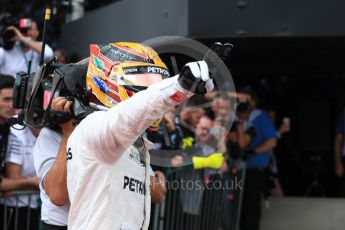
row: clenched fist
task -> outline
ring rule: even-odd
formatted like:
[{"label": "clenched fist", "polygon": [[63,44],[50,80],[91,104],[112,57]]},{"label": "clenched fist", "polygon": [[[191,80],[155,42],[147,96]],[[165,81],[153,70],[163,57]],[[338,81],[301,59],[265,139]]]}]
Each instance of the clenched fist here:
[{"label": "clenched fist", "polygon": [[179,75],[178,80],[180,85],[185,89],[193,93],[198,94],[204,94],[213,90],[214,86],[213,82],[209,75],[209,70],[206,62],[204,61],[198,61],[196,62],[191,62],[186,64],[182,69],[180,74]]}]

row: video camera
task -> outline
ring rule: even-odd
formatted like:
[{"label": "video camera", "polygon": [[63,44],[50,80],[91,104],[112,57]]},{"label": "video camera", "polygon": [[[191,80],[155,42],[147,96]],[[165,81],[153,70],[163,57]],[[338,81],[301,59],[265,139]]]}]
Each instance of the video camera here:
[{"label": "video camera", "polygon": [[0,16],[0,36],[2,39],[2,41],[4,49],[8,50],[13,48],[14,43],[15,42],[11,40],[15,37],[15,35],[14,31],[6,29],[10,26],[13,26],[17,28],[24,34],[29,30],[27,29],[31,28],[32,22],[30,19],[26,18],[18,18],[11,15],[11,14],[6,13],[1,15]]},{"label": "video camera", "polygon": [[246,102],[239,102],[237,105],[236,109],[237,113],[241,114],[245,113],[250,112],[253,108],[252,104],[248,101],[244,101]]},{"label": "video camera", "polygon": [[[17,109],[22,109],[24,123],[29,126],[36,128],[63,123],[73,118],[78,122],[94,110],[88,106],[88,99],[85,81],[85,77],[79,77],[86,75],[88,63],[88,59],[81,63],[63,65],[55,63],[55,59],[41,66],[37,72],[29,75],[24,72],[17,73],[14,87],[13,98],[13,107]],[[73,103],[72,113],[55,112],[50,110],[52,99],[59,96],[63,96],[69,98]]]}]

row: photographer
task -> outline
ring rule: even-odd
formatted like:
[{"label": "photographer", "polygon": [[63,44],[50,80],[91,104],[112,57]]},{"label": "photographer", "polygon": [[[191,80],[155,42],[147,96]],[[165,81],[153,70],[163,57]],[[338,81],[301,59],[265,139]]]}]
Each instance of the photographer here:
[{"label": "photographer", "polygon": [[[20,19],[19,18],[19,23],[14,23],[18,20],[13,19],[11,16],[7,15],[2,18],[0,22],[2,27],[1,31],[1,35],[3,40],[3,47],[0,47],[0,73],[6,74],[10,75],[15,76],[17,72],[23,71],[29,73],[36,72],[39,65],[40,57],[42,50],[42,46],[41,42],[37,41],[39,36],[39,32],[38,27],[36,22],[30,19]],[[44,60],[47,61],[51,60],[53,57],[53,50],[47,45],[45,45]]]},{"label": "photographer", "polygon": [[245,121],[243,126],[247,127],[252,124],[255,129],[256,135],[254,140],[250,144],[249,146],[245,148],[245,153],[248,157],[246,164],[246,179],[244,189],[241,220],[241,225],[243,230],[258,230],[260,225],[261,209],[261,200],[264,189],[265,177],[265,170],[268,165],[270,156],[274,147],[276,146],[277,140],[277,133],[272,121],[267,113],[256,108],[257,102],[256,96],[252,90],[248,88],[246,88],[237,92],[240,103],[244,108],[238,107],[237,110],[242,110],[245,112],[237,113],[239,121]]},{"label": "photographer", "polygon": [[229,127],[233,121],[235,117],[234,110],[234,101],[233,97],[230,97],[227,93],[223,92],[219,92],[219,95],[212,101],[212,105],[211,109],[213,113],[211,117],[214,117],[215,121],[219,123],[219,125],[225,127]]},{"label": "photographer", "polygon": [[[238,171],[242,169],[238,164],[238,163],[247,159],[252,156],[246,152],[245,153],[245,149],[252,143],[255,138],[256,134],[255,128],[249,124],[248,120],[248,116],[244,115],[249,113],[248,112],[249,107],[244,104],[240,103],[236,110],[237,115],[237,119],[233,123],[229,132],[227,136],[226,145],[226,162],[225,166],[221,169],[224,176],[224,181],[229,184],[236,183],[237,179],[242,182],[244,178],[239,176]],[[241,214],[237,212],[240,210],[240,207],[236,205],[240,203],[239,199],[241,196],[237,193],[241,193],[243,191],[236,189],[229,189],[227,192],[228,196],[225,201],[224,212],[224,230],[232,229],[236,224],[236,216]],[[235,197],[236,201],[229,199],[228,197]]]}]

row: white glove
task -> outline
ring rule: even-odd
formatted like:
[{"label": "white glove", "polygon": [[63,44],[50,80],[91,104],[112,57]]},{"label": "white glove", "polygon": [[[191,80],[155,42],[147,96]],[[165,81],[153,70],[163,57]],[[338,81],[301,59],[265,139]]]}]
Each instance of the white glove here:
[{"label": "white glove", "polygon": [[213,90],[214,86],[213,81],[210,77],[209,74],[209,70],[206,62],[204,61],[198,61],[196,62],[191,62],[186,64],[182,69],[179,75],[178,80],[180,85],[185,89],[193,93],[198,94],[204,94]]}]

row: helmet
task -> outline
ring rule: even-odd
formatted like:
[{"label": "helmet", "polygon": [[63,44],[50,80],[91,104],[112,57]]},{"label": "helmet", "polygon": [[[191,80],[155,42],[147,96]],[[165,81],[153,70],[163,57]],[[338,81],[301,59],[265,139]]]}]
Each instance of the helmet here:
[{"label": "helmet", "polygon": [[151,48],[143,44],[126,42],[120,42],[101,45],[92,44],[90,47],[90,56],[87,74],[86,83],[88,88],[101,104],[109,108],[127,99],[137,92],[147,88],[150,85],[169,77],[169,71],[156,52]]}]

